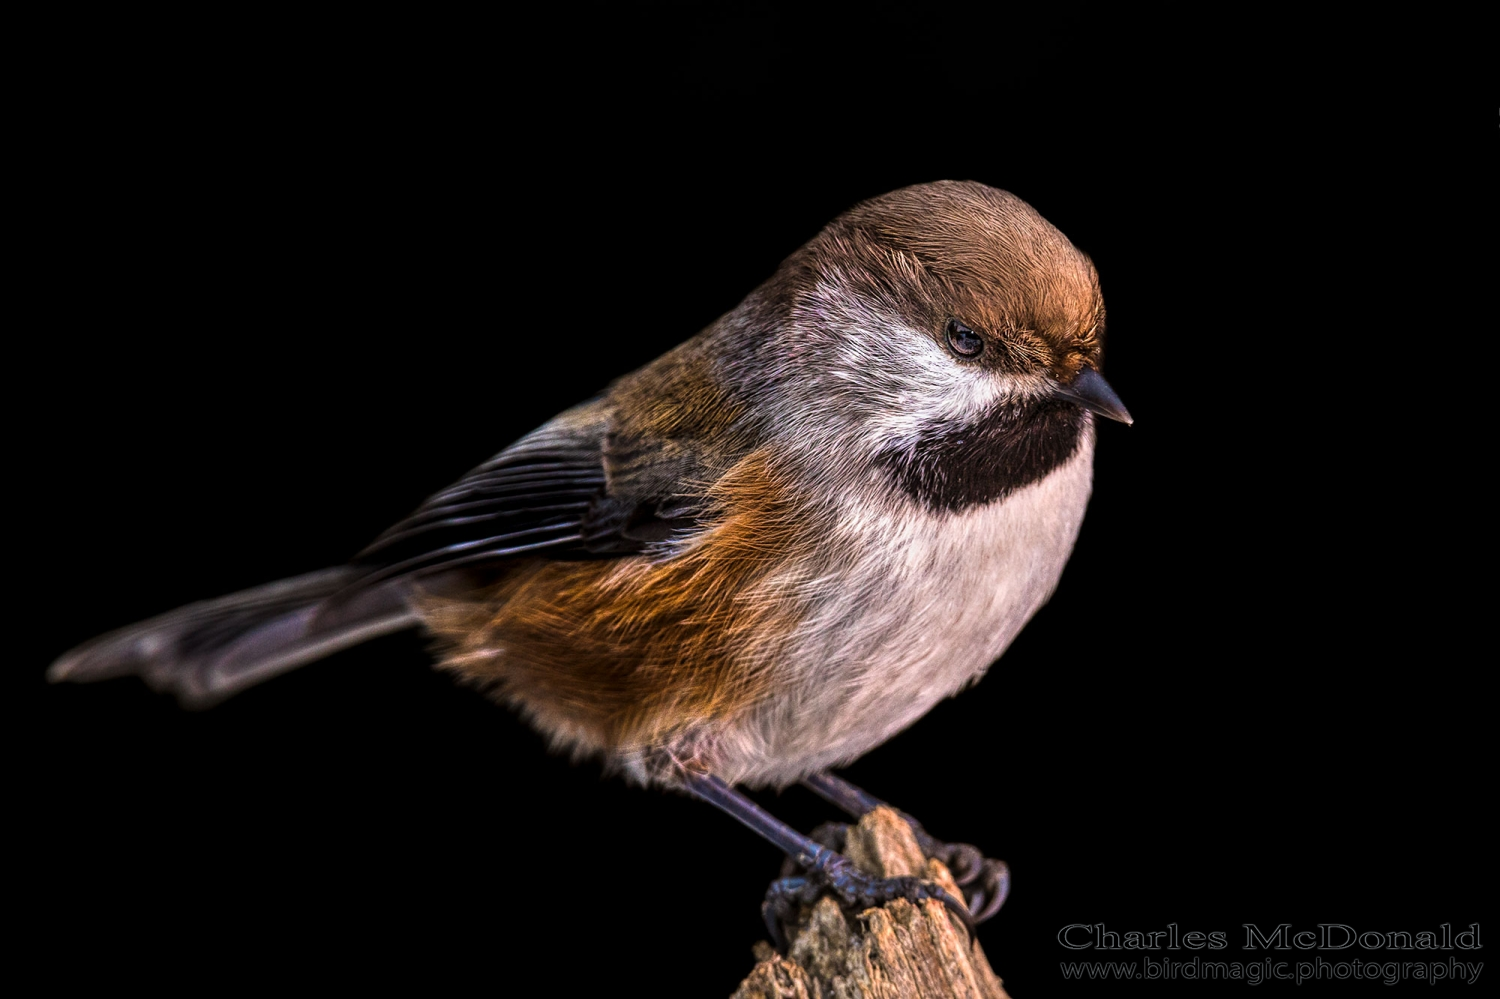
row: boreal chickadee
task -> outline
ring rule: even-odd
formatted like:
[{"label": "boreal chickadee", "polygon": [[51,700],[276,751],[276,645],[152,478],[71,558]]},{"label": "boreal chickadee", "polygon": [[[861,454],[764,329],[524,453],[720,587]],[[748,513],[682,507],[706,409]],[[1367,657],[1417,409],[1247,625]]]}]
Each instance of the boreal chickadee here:
[{"label": "boreal chickadee", "polygon": [[[348,564],[183,608],[75,648],[51,666],[52,679],[93,680],[131,673],[197,707],[381,633],[417,625],[435,637],[442,666],[516,707],[559,748],[602,759],[633,780],[683,789],[723,808],[783,848],[809,873],[774,885],[767,913],[798,893],[831,885],[847,902],[934,896],[968,920],[963,905],[932,884],[860,876],[841,855],[776,821],[733,788],[802,782],[855,814],[877,801],[827,772],[880,744],[985,672],[1053,591],[1076,540],[1090,490],[1096,414],[1129,423],[1127,411],[1099,373],[1105,312],[1093,264],[1032,208],[1011,194],[973,182],[939,182],[905,188],[861,203],[832,221],[738,306],[693,338],[506,448],[383,534]],[[1004,865],[956,853],[977,918],[991,915],[1005,895]]]}]

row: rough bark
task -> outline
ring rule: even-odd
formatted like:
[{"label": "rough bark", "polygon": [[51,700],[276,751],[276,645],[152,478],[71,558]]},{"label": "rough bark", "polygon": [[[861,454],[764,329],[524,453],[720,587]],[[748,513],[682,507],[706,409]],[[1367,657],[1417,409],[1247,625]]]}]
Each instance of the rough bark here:
[{"label": "rough bark", "polygon": [[[930,899],[917,904],[900,900],[847,917],[833,899],[823,898],[813,908],[804,908],[797,928],[788,931],[791,942],[786,958],[776,954],[768,943],[756,945],[757,964],[732,997],[736,999],[936,999],[947,996],[968,999],[1009,999],[977,943],[970,944],[966,928],[938,902]],[[917,875],[940,884],[957,897],[963,898],[944,864],[924,857],[908,826],[890,809],[872,811],[850,829],[845,852],[858,867],[877,876]]]}]

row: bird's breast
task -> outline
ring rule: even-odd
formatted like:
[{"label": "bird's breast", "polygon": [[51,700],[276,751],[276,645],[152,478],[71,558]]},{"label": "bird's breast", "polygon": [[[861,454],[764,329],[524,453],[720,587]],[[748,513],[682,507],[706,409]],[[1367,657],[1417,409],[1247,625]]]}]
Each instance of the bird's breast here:
[{"label": "bird's breast", "polygon": [[1091,487],[1093,428],[1083,425],[1072,454],[1043,475],[996,500],[955,511],[935,509],[916,499],[892,506],[888,494],[856,496],[845,502],[837,537],[830,542],[824,576],[804,581],[813,596],[791,647],[778,695],[766,703],[743,735],[744,758],[740,780],[786,784],[808,772],[848,762],[907,727],[939,701],[980,677],[1054,591],[1076,540]]}]

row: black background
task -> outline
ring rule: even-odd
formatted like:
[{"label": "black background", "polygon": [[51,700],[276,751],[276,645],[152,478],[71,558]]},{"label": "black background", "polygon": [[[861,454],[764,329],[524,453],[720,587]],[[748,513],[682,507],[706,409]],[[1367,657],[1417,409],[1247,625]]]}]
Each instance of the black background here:
[{"label": "black background", "polygon": [[[628,786],[554,756],[514,716],[433,672],[417,636],[385,638],[195,714],[131,681],[48,688],[47,662],[77,642],[177,605],[340,562],[422,499],[522,434],[727,312],[822,224],[863,197],[934,178],[972,178],[1017,192],[1096,260],[1110,313],[1106,373],[1137,421],[1101,428],[1091,509],[1060,589],[983,682],[849,768],[848,776],[922,818],[936,835],[973,842],[1013,865],[1013,898],[979,938],[1016,996],[1124,988],[1063,981],[1059,961],[1099,956],[1058,946],[1065,924],[1226,932],[1225,960],[1245,960],[1243,923],[1413,931],[1484,921],[1487,910],[1480,662],[1472,643],[1486,583],[1464,578],[1487,533],[1471,463],[1480,426],[1450,407],[1472,384],[1493,319],[1471,293],[1493,216],[1462,180],[1482,152],[1432,153],[1442,100],[1416,89],[1394,39],[1345,48],[1289,29],[861,12],[823,25],[759,8],[710,15],[651,8],[530,23],[87,24],[48,35],[28,102],[24,319],[12,326],[15,569],[13,766],[27,947],[58,981],[456,985],[521,959],[570,995],[643,980],[653,995],[727,995],[751,965],[761,891],[780,865],[774,850],[705,805]],[[803,791],[757,797],[802,828],[833,816]]]}]

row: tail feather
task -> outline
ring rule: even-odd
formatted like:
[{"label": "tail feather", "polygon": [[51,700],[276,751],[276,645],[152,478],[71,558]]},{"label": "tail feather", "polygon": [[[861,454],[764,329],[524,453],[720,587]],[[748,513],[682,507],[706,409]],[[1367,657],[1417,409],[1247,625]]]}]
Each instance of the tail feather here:
[{"label": "tail feather", "polygon": [[359,576],[356,570],[341,568],[320,571],[191,605],[102,636],[61,656],[49,669],[49,680],[91,681],[132,674],[139,675],[154,689],[173,692],[186,707],[208,707],[243,689],[361,642],[418,624],[404,600],[405,586],[397,580],[330,601]]}]

